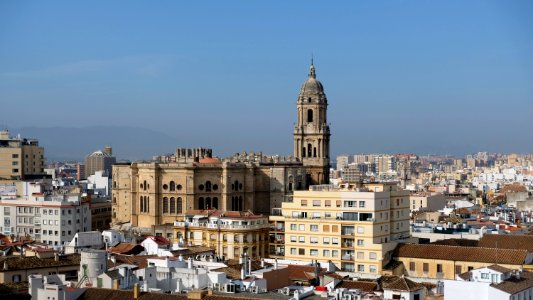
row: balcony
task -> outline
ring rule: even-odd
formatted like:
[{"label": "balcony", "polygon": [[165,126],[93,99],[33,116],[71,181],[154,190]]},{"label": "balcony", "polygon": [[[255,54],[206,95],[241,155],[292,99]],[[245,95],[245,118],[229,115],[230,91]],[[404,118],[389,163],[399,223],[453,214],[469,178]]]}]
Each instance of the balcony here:
[{"label": "balcony", "polygon": [[179,227],[200,228],[222,230],[246,230],[265,229],[269,229],[269,223],[262,224],[248,225],[218,224],[206,223],[184,222],[180,222],[176,221],[173,226]]}]

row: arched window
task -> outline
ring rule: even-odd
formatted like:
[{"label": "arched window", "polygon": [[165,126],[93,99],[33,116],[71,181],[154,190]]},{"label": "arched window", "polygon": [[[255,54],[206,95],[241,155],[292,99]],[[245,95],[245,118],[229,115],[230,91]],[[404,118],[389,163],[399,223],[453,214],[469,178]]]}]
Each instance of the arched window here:
[{"label": "arched window", "polygon": [[145,205],[146,209],[146,212],[149,212],[149,197],[145,196],[145,201],[146,201]]},{"label": "arched window", "polygon": [[181,197],[178,197],[177,200],[177,213],[182,213],[183,206],[183,202]]},{"label": "arched window", "polygon": [[213,197],[212,203],[212,207],[215,209],[218,209],[218,197]]},{"label": "arched window", "polygon": [[175,213],[176,206],[175,199],[176,198],[172,197],[170,199],[170,213],[173,214]]},{"label": "arched window", "polygon": [[302,157],[306,157],[306,149],[304,146],[302,149]]},{"label": "arched window", "polygon": [[307,157],[308,155],[308,157],[312,157],[312,145],[309,143],[307,147],[308,153]]},{"label": "arched window", "polygon": [[309,123],[313,122],[313,111],[312,109],[308,109],[307,112],[307,122]]},{"label": "arched window", "polygon": [[212,185],[210,181],[206,181],[205,186],[205,188],[206,192],[210,192],[212,187]]},{"label": "arched window", "polygon": [[163,213],[168,213],[168,199],[169,198],[165,197],[163,199],[163,206],[162,204]]},{"label": "arched window", "polygon": [[199,209],[204,209],[204,199],[205,198],[201,197],[199,199]]},{"label": "arched window", "polygon": [[308,103],[311,103],[312,100],[311,97],[308,97]]},{"label": "arched window", "polygon": [[182,190],[182,185],[178,184],[177,186],[177,190]]},{"label": "arched window", "polygon": [[239,196],[238,205],[238,210],[241,211],[243,210],[243,200],[242,196]]},{"label": "arched window", "polygon": [[147,184],[146,180],[144,180],[143,187],[144,190],[148,189],[147,188]]},{"label": "arched window", "polygon": [[313,149],[313,156],[316,157],[317,157],[317,149],[315,146]]},{"label": "arched window", "polygon": [[140,212],[144,212],[144,197],[142,196],[140,196]]},{"label": "arched window", "polygon": [[205,207],[206,209],[210,209],[212,208],[211,205],[211,199],[210,197],[206,197],[205,203]]},{"label": "arched window", "polygon": [[170,183],[170,191],[175,191],[175,183],[176,182],[172,181]]}]

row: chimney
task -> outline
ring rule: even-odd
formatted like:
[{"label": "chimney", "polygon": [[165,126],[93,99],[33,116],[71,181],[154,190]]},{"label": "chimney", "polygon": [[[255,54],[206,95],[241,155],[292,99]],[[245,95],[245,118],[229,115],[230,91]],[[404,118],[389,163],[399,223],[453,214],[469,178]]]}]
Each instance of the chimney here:
[{"label": "chimney", "polygon": [[59,255],[56,251],[54,254],[54,261],[58,262],[59,260]]},{"label": "chimney", "polygon": [[192,269],[193,265],[193,261],[191,257],[189,257],[188,260],[188,269]]},{"label": "chimney", "polygon": [[277,270],[278,268],[278,262],[277,258],[275,258],[274,263],[274,270]]},{"label": "chimney", "polygon": [[245,266],[244,263],[241,267],[241,279],[245,279],[246,277],[245,270]]},{"label": "chimney", "polygon": [[243,259],[243,255],[242,253],[239,257],[239,264],[243,264],[244,263]]},{"label": "chimney", "polygon": [[6,258],[4,261],[3,269],[5,270],[8,270],[8,263]]},{"label": "chimney", "polygon": [[261,268],[264,268],[265,266],[265,262],[263,258],[261,260]]},{"label": "chimney", "polygon": [[119,290],[119,283],[117,279],[114,279],[113,282],[113,289],[115,290]]},{"label": "chimney", "polygon": [[133,287],[133,298],[137,300],[140,295],[140,285],[137,283],[135,283]]}]

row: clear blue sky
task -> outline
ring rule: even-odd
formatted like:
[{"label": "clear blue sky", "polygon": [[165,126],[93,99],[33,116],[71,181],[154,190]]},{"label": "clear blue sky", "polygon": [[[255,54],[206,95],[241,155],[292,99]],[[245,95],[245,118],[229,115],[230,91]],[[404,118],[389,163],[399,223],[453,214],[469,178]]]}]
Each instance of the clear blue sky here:
[{"label": "clear blue sky", "polygon": [[310,55],[314,54],[318,77],[324,85],[329,102],[333,154],[371,152],[464,153],[478,151],[533,152],[533,1],[390,1],[78,1],[0,1],[0,102],[9,108],[0,114],[0,123],[12,128],[27,127],[113,125],[142,127],[157,130],[178,138],[180,146],[202,146],[215,148],[215,154],[222,155],[248,150],[285,154],[291,153],[296,98],[301,84],[307,77]]}]

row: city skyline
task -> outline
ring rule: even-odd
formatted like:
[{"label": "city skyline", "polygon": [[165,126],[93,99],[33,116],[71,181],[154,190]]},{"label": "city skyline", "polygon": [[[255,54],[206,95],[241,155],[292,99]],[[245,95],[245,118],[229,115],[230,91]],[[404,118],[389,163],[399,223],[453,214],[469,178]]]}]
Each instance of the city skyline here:
[{"label": "city skyline", "polygon": [[[304,2],[265,4],[179,4],[164,1],[160,5],[107,3],[93,4],[1,3],[0,19],[0,97],[11,113],[0,116],[0,124],[11,129],[27,127],[62,127],[121,126],[147,128],[176,139],[176,147],[210,147],[220,157],[244,150],[286,155],[292,154],[292,128],[296,118],[295,104],[300,87],[306,78],[312,54],[317,68],[317,77],[323,84],[328,98],[332,156],[347,153],[430,153],[462,155],[479,151],[528,153],[533,151],[533,142],[527,138],[533,117],[533,51],[533,22],[529,17],[533,4],[523,1],[502,4],[495,1],[451,2],[444,3],[398,2],[348,3],[338,7]],[[173,150],[164,148],[158,153],[144,153],[148,157]],[[114,141],[94,141],[97,148]],[[45,138],[36,136],[47,149]],[[122,150],[114,144],[118,157]]]}]

